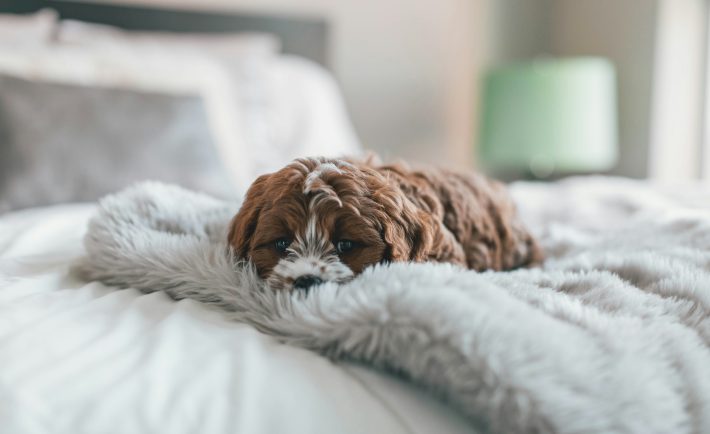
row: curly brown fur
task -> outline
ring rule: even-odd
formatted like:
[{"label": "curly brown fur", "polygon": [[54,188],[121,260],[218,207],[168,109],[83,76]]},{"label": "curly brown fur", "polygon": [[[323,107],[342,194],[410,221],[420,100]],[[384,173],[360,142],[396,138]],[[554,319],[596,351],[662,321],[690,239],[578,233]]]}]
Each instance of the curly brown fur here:
[{"label": "curly brown fur", "polygon": [[346,282],[371,264],[395,261],[426,261],[449,262],[477,270],[507,270],[537,263],[542,256],[537,244],[520,221],[504,186],[479,174],[461,173],[435,168],[413,169],[404,164],[381,165],[371,161],[340,160],[321,158],[304,158],[295,161],[277,172],[259,177],[250,188],[241,209],[232,221],[228,240],[237,257],[251,261],[261,277],[274,287],[287,289],[298,288],[305,289],[322,281]]}]

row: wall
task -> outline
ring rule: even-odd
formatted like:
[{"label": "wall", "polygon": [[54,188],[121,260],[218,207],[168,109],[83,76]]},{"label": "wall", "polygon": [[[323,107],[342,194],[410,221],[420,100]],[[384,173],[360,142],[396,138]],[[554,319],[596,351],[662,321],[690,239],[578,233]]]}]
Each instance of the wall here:
[{"label": "wall", "polygon": [[517,61],[525,60],[549,53],[550,37],[550,30],[552,15],[552,0],[485,0],[486,27],[484,31],[485,38],[481,41],[483,46],[483,64],[484,68]]},{"label": "wall", "polygon": [[325,16],[332,25],[333,70],[341,85],[356,129],[365,145],[388,156],[400,156],[411,159],[432,161],[460,167],[469,167],[472,163],[472,134],[476,90],[473,85],[477,55],[474,47],[478,26],[473,24],[481,17],[477,11],[480,0],[303,0],[134,0],[122,3],[207,9],[232,9],[246,11]]},{"label": "wall", "polygon": [[614,173],[634,177],[644,177],[648,174],[649,146],[651,138],[651,111],[658,0],[554,0],[551,36],[551,51],[560,56],[585,55],[598,55],[610,58],[616,64],[618,81],[620,161]]}]

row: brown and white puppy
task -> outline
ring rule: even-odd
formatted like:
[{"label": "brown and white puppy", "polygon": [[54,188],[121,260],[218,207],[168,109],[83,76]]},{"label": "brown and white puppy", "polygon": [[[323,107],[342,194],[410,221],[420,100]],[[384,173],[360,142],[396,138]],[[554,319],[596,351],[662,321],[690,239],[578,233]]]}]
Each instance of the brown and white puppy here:
[{"label": "brown and white puppy", "polygon": [[384,166],[367,161],[361,162],[322,158],[301,158],[274,173],[261,176],[251,186],[241,208],[231,223],[228,241],[236,257],[252,262],[260,276],[272,287],[280,289],[305,289],[325,281],[346,282],[373,264],[397,261],[426,261],[449,262],[476,270],[504,270],[531,265],[541,259],[541,253],[535,241],[518,219],[514,206],[503,185],[477,174],[466,174],[431,168],[415,170],[401,164]]}]

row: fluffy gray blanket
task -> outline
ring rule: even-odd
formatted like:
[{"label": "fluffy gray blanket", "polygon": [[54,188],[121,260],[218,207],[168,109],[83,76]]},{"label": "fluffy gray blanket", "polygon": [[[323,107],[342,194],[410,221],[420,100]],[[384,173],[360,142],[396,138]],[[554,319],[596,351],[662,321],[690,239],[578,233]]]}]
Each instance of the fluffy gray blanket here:
[{"label": "fluffy gray blanket", "polygon": [[307,296],[265,291],[249,266],[231,262],[224,241],[226,224],[235,211],[233,206],[180,188],[153,183],[142,184],[103,199],[85,238],[87,255],[76,268],[88,279],[149,292],[163,290],[176,299],[189,298],[218,306],[236,321],[245,322],[285,342],[317,351],[329,357],[354,360],[399,373],[426,387],[462,411],[479,429],[502,433],[543,432],[578,433],[710,433],[710,215],[631,181],[593,179],[571,181],[551,186],[523,184],[512,187],[521,211],[541,240],[548,256],[543,268],[503,273],[477,273],[442,264],[398,264],[372,268],[350,283],[340,286],[326,284]]}]

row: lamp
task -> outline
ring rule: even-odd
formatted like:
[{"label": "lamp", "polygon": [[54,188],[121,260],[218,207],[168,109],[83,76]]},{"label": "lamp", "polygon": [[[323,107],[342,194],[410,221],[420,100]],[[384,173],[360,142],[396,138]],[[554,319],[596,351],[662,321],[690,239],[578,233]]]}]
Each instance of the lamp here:
[{"label": "lamp", "polygon": [[487,73],[484,84],[480,156],[484,166],[494,170],[523,171],[537,177],[545,177],[554,173],[589,172],[609,170],[618,159],[617,140],[617,122],[615,73],[612,64],[603,58],[580,58],[539,60],[500,68]]}]

